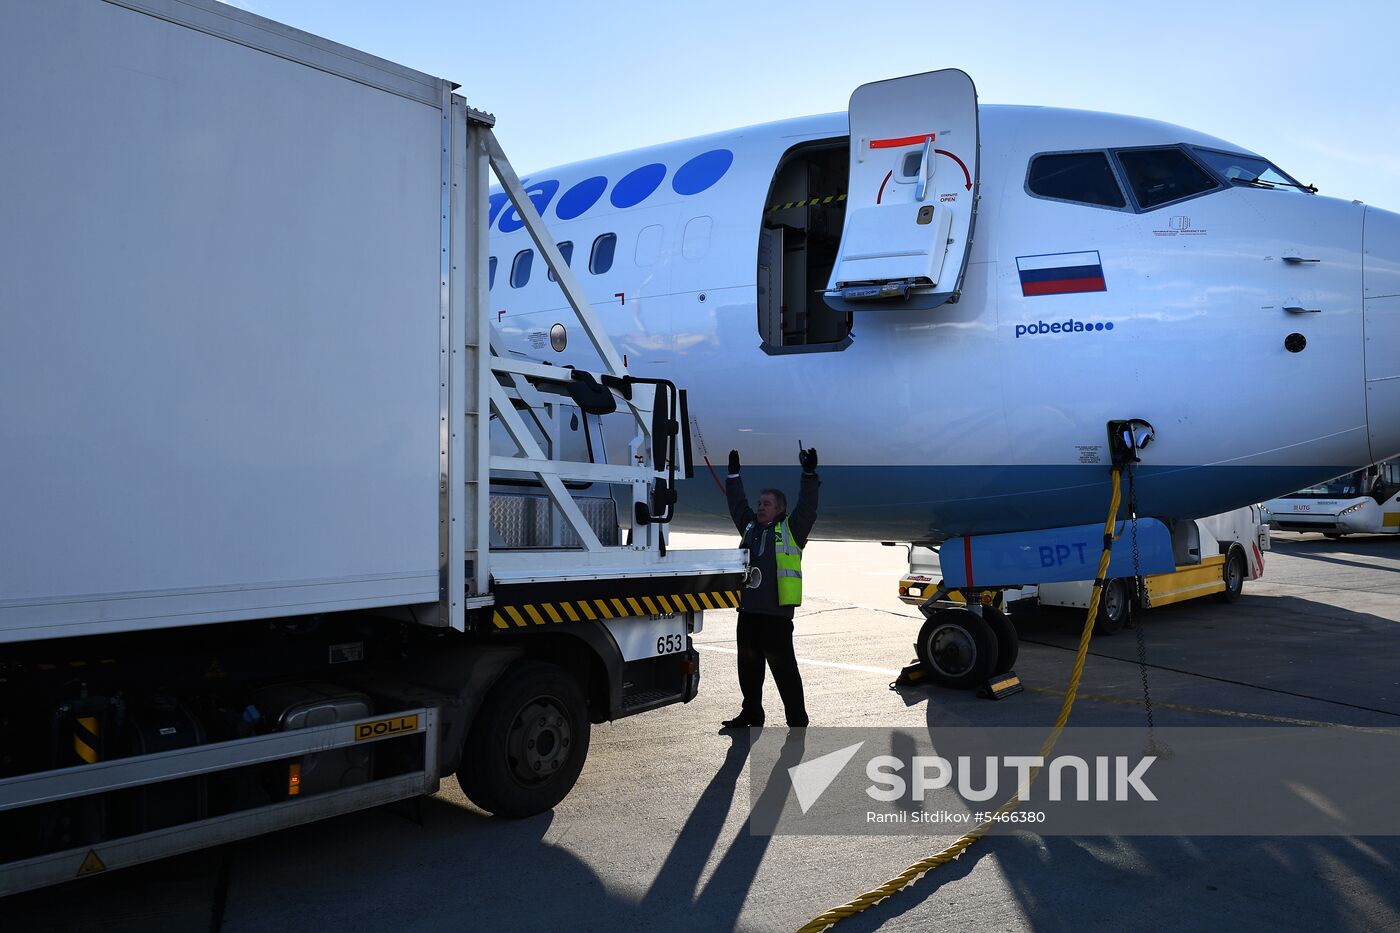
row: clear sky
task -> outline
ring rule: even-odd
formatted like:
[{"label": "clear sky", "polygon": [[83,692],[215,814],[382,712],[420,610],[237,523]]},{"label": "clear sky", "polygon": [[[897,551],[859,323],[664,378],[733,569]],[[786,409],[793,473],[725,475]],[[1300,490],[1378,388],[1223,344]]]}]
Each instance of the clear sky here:
[{"label": "clear sky", "polygon": [[707,3],[460,0],[239,0],[237,6],[460,84],[471,104],[498,116],[497,134],[521,174],[610,152],[791,116],[845,109],[851,90],[864,82],[947,67],[963,68],[976,82],[981,102],[1062,106],[1140,115],[1192,127],[1259,152],[1324,193],[1400,211],[1400,5],[1390,0],[1286,0],[1265,4],[1176,0],[1171,2],[982,0],[901,3],[884,0],[806,0],[800,3],[716,0]]}]

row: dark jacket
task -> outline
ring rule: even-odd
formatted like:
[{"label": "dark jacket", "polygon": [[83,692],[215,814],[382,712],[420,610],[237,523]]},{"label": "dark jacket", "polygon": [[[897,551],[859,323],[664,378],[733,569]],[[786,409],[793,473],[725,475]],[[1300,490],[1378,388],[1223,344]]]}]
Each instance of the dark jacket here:
[{"label": "dark jacket", "polygon": [[739,610],[792,619],[795,607],[778,604],[776,550],[774,540],[774,526],[785,518],[798,547],[805,548],[812,528],[815,524],[820,482],[818,475],[804,473],[801,479],[800,492],[795,506],[790,513],[784,512],[769,524],[759,525],[739,477],[729,477],[725,484],[731,516],[738,530],[744,537],[740,546],[748,549],[751,566],[758,568],[761,574],[761,582],[757,588],[745,588],[742,593]]}]

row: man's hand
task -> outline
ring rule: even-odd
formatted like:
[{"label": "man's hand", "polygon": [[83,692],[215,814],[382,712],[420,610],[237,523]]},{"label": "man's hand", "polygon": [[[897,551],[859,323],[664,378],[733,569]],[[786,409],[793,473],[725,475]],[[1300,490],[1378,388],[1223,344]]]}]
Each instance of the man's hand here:
[{"label": "man's hand", "polygon": [[818,463],[818,455],[815,447],[800,451],[799,460],[804,473],[809,474],[814,474]]},{"label": "man's hand", "polygon": [[741,470],[740,456],[737,450],[731,450],[729,454],[728,463],[728,472],[731,476],[740,474]]}]

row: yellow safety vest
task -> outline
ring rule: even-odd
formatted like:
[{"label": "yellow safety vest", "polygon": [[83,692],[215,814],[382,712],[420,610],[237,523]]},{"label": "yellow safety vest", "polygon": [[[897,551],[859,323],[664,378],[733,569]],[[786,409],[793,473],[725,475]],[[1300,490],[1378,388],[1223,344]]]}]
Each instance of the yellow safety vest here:
[{"label": "yellow safety vest", "polygon": [[801,548],[797,546],[785,518],[774,528],[777,575],[778,601],[780,606],[797,606],[801,604],[802,596]]}]

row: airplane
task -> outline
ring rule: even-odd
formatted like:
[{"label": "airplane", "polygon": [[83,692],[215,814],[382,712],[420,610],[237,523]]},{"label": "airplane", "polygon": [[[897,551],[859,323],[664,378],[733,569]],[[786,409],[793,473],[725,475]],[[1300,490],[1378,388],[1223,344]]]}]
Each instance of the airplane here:
[{"label": "airplane", "polygon": [[[799,445],[819,449],[822,490],[816,538],[917,542],[1102,522],[1109,498],[1107,422],[1140,418],[1154,429],[1133,479],[1139,515],[1191,519],[1256,502],[1400,455],[1400,214],[1320,195],[1259,154],[1193,130],[1137,117],[1042,107],[979,105],[973,80],[959,70],[944,70],[863,85],[852,94],[849,111],[780,121],[572,164],[526,178],[526,192],[570,262],[570,269],[634,374],[670,379],[688,389],[698,475],[681,485],[677,530],[732,531],[720,487],[728,450],[741,450],[747,488],[794,485]],[[566,340],[570,308],[504,193],[491,201],[490,304],[502,338],[513,350],[587,367],[587,353]]]}]

